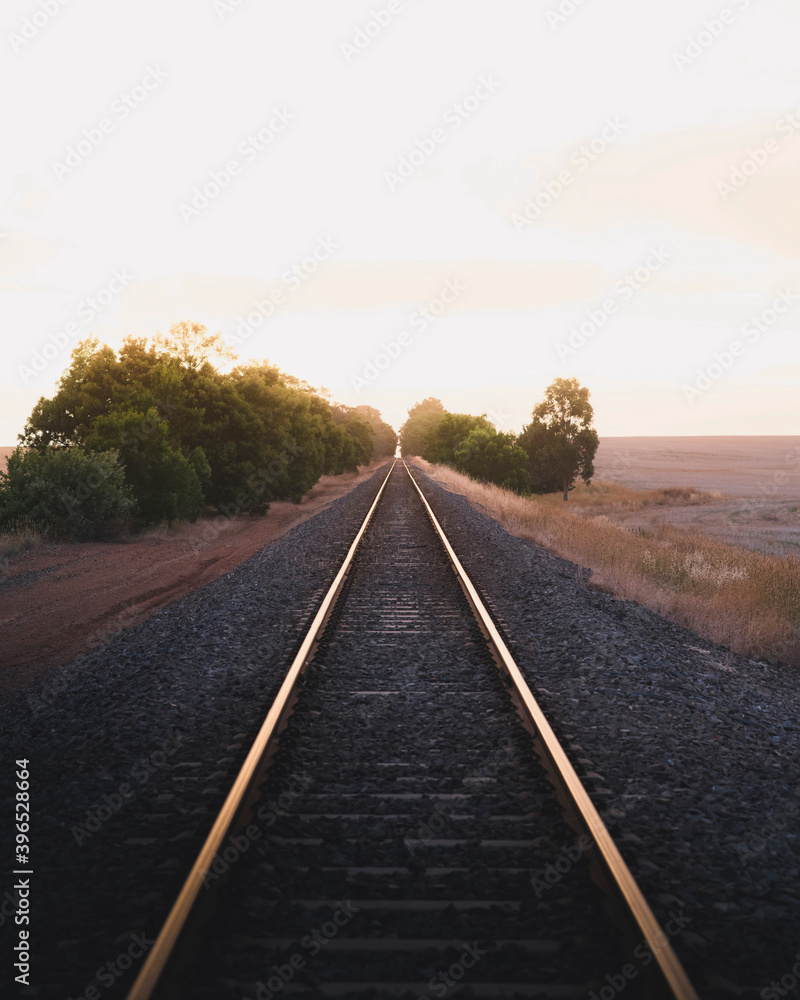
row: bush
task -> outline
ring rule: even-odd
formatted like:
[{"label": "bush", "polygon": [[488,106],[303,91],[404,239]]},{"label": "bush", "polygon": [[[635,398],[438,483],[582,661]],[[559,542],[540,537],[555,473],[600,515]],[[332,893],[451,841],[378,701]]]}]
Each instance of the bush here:
[{"label": "bush", "polygon": [[128,526],[135,504],[131,493],[125,482],[124,470],[116,450],[88,453],[81,448],[46,448],[24,451],[18,447],[8,458],[7,471],[0,474],[0,531],[34,531],[53,539],[90,540],[105,537]]},{"label": "bush", "polygon": [[530,494],[530,481],[527,469],[527,455],[515,442],[514,435],[495,431],[493,428],[478,427],[470,432],[455,449],[453,465],[457,470],[483,482],[488,482],[523,495]]},{"label": "bush", "polygon": [[168,440],[169,425],[153,407],[145,413],[129,410],[121,410],[95,418],[90,444],[97,449],[112,449],[120,456],[124,464],[125,479],[136,502],[136,515],[142,524],[152,524],[184,518],[196,520],[205,505],[200,476],[208,477],[210,470],[202,448],[196,447],[188,458]]},{"label": "bush", "polygon": [[475,416],[467,414],[447,412],[427,435],[425,447],[419,456],[431,462],[454,466],[456,451],[472,431],[482,429],[494,435],[494,428],[485,416]]}]

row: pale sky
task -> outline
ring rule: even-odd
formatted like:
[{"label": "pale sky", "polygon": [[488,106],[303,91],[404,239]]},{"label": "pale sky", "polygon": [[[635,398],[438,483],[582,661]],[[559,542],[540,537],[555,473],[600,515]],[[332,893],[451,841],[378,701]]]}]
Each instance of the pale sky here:
[{"label": "pale sky", "polygon": [[448,409],[487,413],[501,429],[520,429],[553,377],[574,375],[590,388],[600,435],[800,434],[800,188],[800,68],[797,57],[800,10],[792,0],[677,0],[661,5],[637,0],[469,0],[265,3],[260,0],[6,0],[2,11],[0,210],[0,445],[13,444],[37,398],[51,394],[76,341],[91,334],[116,347],[127,334],[150,335],[180,320],[196,320],[234,341],[241,358],[265,358],[346,403],[376,405],[397,428],[414,401],[438,395]]}]

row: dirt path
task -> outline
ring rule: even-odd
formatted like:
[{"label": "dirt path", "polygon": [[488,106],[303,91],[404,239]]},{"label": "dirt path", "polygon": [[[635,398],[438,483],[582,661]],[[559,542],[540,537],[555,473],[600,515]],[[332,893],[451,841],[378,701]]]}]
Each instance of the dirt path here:
[{"label": "dirt path", "polygon": [[168,602],[225,573],[365,480],[383,463],[377,462],[355,474],[323,477],[299,505],[286,502],[274,503],[265,517],[218,518],[106,543],[53,543],[16,555],[0,563],[0,691],[17,688],[89,647],[99,644],[121,629],[140,622]]}]

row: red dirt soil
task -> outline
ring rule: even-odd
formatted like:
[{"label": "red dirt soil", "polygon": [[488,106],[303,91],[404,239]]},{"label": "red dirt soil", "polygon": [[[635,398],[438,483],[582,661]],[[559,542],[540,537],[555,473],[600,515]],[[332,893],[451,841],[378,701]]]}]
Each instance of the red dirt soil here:
[{"label": "red dirt soil", "polygon": [[377,462],[355,474],[323,477],[299,505],[286,502],[274,503],[265,517],[217,518],[102,543],[50,543],[0,561],[0,690],[16,689],[55,666],[67,662],[83,650],[107,640],[115,632],[142,621],[163,605],[226,573],[295,526],[308,519],[370,476],[384,462]]}]

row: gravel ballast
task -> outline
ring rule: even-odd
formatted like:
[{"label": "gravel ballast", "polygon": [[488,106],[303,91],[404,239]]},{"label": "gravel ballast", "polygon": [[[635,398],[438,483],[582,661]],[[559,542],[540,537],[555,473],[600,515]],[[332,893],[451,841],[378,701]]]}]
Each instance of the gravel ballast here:
[{"label": "gravel ballast", "polygon": [[[466,568],[501,618],[506,639],[560,736],[575,746],[572,757],[604,804],[602,812],[661,921],[680,908],[692,922],[671,940],[704,997],[758,996],[775,981],[787,996],[800,995],[788,985],[800,946],[800,860],[796,833],[800,796],[800,695],[793,669],[750,662],[646,610],[588,588],[586,572],[530,543],[513,537],[461,498],[415,472]],[[230,785],[281,678],[301,627],[330,582],[384,475],[383,471],[222,578],[169,605],[49,680],[7,700],[0,710],[6,760],[30,758],[32,805],[32,990],[12,987],[11,996],[80,997],[94,984],[100,997],[124,997]],[[11,772],[4,781],[4,817],[12,815]],[[3,821],[7,858],[11,859],[11,822]],[[7,930],[13,921],[4,905],[1,919]]]},{"label": "gravel ballast", "polygon": [[[279,686],[300,634],[331,582],[386,473],[388,465],[317,516],[289,532],[225,576],[162,608],[145,622],[120,633],[108,643],[6,701],[0,710],[6,772],[3,778],[3,839],[7,860],[11,861],[13,798],[11,765],[16,758],[29,757],[31,777],[31,856],[35,877],[31,887],[31,942],[34,993],[14,984],[10,960],[0,972],[12,995],[76,1000],[92,987],[104,998],[125,996],[196,855]],[[12,927],[13,908],[6,905],[0,914],[4,931]]]},{"label": "gravel ballast", "polygon": [[515,538],[472,506],[465,497],[447,491],[418,468],[413,469],[468,573],[489,599],[501,620],[512,652],[562,740],[580,743],[584,773],[590,768],[608,792],[604,816],[617,837],[624,856],[662,923],[679,904],[692,923],[671,941],[704,997],[758,997],[774,983],[789,996],[800,996],[794,968],[800,948],[800,688],[794,668],[751,661],[709,641],[643,607],[589,588],[589,573],[530,542]]},{"label": "gravel ballast", "polygon": [[[397,466],[359,548],[346,585],[280,742],[262,797],[286,805],[262,824],[258,809],[239,858],[232,856],[230,876],[201,949],[202,959],[186,994],[194,1000],[243,1000],[281,991],[286,980],[308,1000],[344,995],[350,1000],[386,1000],[400,996],[423,1000],[449,992],[458,980],[467,995],[487,998],[583,998],[601,985],[608,962],[623,966],[627,962],[583,854],[560,815],[560,806],[427,514],[403,467]],[[542,880],[554,857],[571,875],[533,889],[528,872],[534,869]]]}]

